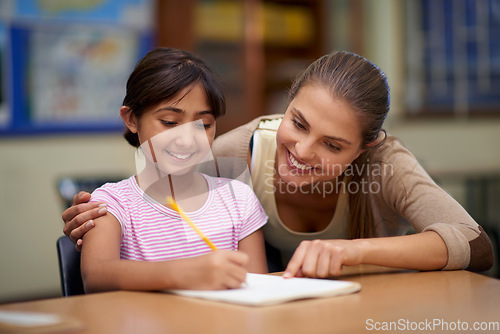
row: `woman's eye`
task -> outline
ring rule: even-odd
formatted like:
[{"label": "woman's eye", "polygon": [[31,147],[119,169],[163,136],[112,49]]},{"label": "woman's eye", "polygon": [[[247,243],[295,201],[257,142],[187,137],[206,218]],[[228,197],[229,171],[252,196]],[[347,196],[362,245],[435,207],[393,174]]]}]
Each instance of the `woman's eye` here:
[{"label": "woman's eye", "polygon": [[305,126],[298,121],[297,119],[293,118],[292,121],[294,123],[295,127],[302,130],[306,130]]},{"label": "woman's eye", "polygon": [[325,142],[325,144],[328,148],[329,150],[337,152],[341,150],[340,149],[339,147],[332,144],[333,143]]}]

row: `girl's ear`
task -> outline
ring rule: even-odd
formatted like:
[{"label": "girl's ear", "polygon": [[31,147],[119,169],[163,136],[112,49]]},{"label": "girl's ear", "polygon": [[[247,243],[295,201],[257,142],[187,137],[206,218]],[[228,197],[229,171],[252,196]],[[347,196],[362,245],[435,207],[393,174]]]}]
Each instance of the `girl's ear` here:
[{"label": "girl's ear", "polygon": [[122,106],[120,109],[120,114],[123,121],[127,128],[133,133],[137,133],[138,126],[136,117],[132,112],[130,108],[126,106]]}]

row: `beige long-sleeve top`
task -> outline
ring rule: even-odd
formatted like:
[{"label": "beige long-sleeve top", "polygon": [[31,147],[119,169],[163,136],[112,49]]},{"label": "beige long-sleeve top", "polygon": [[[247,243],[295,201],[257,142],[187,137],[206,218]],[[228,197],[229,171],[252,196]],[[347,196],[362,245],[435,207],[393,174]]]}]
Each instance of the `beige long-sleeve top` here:
[{"label": "beige long-sleeve top", "polygon": [[[433,181],[410,152],[397,140],[392,138],[374,151],[373,161],[378,161],[389,167],[388,172],[376,174],[380,190],[369,193],[377,233],[376,237],[406,234],[407,227],[411,225],[416,232],[433,231],[439,234],[446,244],[448,252],[448,262],[444,269],[465,269],[480,271],[489,269],[493,263],[493,253],[491,243],[484,231],[470,216],[463,207]],[[264,228],[264,234],[266,241],[283,252],[290,254],[297,247],[301,240],[345,238],[347,234],[348,202],[345,198],[349,193],[341,194],[332,220],[327,228],[319,233],[298,233],[286,228],[279,219],[273,194],[265,186],[273,183],[265,179],[271,175],[261,163],[274,158],[276,149],[275,136],[276,132],[266,127],[266,120],[280,119],[283,115],[267,115],[254,120],[218,137],[212,146],[215,157],[235,157],[247,160],[251,139],[255,132],[264,131],[265,135],[260,135],[253,150],[253,159],[256,165],[252,169],[252,180],[255,191],[269,217],[269,221]],[[272,128],[278,122],[267,122]]]}]

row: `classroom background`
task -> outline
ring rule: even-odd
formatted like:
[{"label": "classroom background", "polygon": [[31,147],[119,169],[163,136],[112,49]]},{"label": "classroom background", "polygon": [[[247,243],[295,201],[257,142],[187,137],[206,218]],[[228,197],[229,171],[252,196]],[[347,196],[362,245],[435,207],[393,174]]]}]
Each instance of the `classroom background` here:
[{"label": "classroom background", "polygon": [[[61,296],[56,245],[57,238],[62,235],[62,213],[75,191],[89,189],[105,181],[124,178],[134,173],[134,149],[123,140],[119,108],[124,96],[126,79],[141,56],[156,46],[170,46],[193,51],[211,63],[223,80],[228,98],[228,112],[218,123],[219,134],[264,114],[285,112],[287,89],[296,74],[321,55],[337,49],[353,51],[373,61],[386,73],[391,87],[391,108],[385,128],[403,141],[435,180],[464,206],[478,222],[484,226],[498,249],[500,220],[500,0],[125,0],[0,0],[0,303]],[[499,271],[497,263],[486,275],[498,277]]]}]

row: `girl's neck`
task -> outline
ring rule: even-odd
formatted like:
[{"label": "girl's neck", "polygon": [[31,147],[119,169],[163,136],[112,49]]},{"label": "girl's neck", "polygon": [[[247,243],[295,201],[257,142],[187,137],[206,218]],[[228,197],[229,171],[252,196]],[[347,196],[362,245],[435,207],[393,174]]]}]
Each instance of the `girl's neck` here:
[{"label": "girl's neck", "polygon": [[208,185],[204,177],[199,173],[189,173],[182,175],[168,175],[160,172],[155,175],[148,173],[137,174],[136,179],[140,187],[144,193],[157,202],[166,206],[166,198],[170,196],[186,211],[194,211],[202,207],[208,196]]}]

